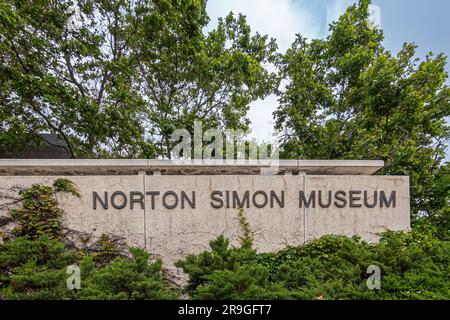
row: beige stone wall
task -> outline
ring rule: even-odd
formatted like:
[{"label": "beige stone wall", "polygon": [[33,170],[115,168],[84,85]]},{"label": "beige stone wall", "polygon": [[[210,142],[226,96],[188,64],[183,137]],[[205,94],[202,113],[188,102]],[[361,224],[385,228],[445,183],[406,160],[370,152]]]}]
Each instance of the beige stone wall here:
[{"label": "beige stone wall", "polygon": [[[81,198],[76,198],[71,195],[62,195],[58,197],[64,213],[63,224],[69,228],[99,236],[103,234],[111,234],[125,238],[128,244],[145,248],[151,253],[162,258],[166,266],[173,269],[173,262],[189,254],[198,253],[209,248],[208,242],[221,234],[231,239],[232,245],[237,245],[242,232],[238,222],[238,208],[212,208],[210,195],[213,190],[230,191],[235,190],[241,193],[248,190],[250,195],[259,190],[285,192],[285,208],[279,208],[275,202],[273,209],[268,206],[260,210],[252,205],[243,209],[253,231],[256,248],[261,251],[269,251],[278,249],[288,245],[299,245],[326,234],[360,235],[366,241],[377,241],[379,232],[386,230],[408,230],[410,225],[409,204],[409,177],[361,176],[335,176],[285,175],[270,176],[256,175],[238,176],[234,175],[226,176],[217,175],[175,176],[131,175],[133,176],[73,176],[67,177],[76,184],[81,194]],[[337,208],[333,205],[328,208],[299,206],[299,193],[302,189],[307,194],[314,190],[330,191],[345,190],[367,190],[369,195],[376,191],[396,191],[396,209],[377,206],[373,208],[359,207]],[[105,192],[124,191],[127,195],[131,191],[137,191],[143,194],[150,191],[161,191],[155,202],[155,209],[151,208],[150,196],[145,198],[145,210],[137,203],[132,210],[129,205],[122,209],[115,209],[111,205],[105,210],[101,206],[93,210],[93,194],[94,190],[101,195]],[[50,184],[58,177],[46,176],[1,176],[0,181],[0,215],[8,215],[8,208],[15,206],[14,200],[17,196],[15,187],[27,187],[34,183]],[[179,194],[184,191],[189,195],[195,190],[197,208],[193,209],[188,205],[183,208],[167,209],[162,204],[161,200],[163,192],[171,190]]]},{"label": "beige stone wall", "polygon": [[409,185],[409,177],[401,176],[306,176],[305,187],[306,191],[321,189],[334,191],[339,190],[356,190],[367,191],[369,196],[368,202],[372,204],[374,200],[374,191],[383,190],[387,192],[396,191],[396,208],[391,207],[387,208],[380,208],[378,204],[375,208],[367,208],[363,207],[351,208],[347,206],[344,208],[337,208],[335,207],[315,209],[309,208],[304,208],[306,241],[318,238],[327,234],[358,235],[368,242],[376,242],[379,238],[379,234],[387,230],[410,230]]},{"label": "beige stone wall", "polygon": [[[144,247],[144,212],[138,206],[132,210],[128,207],[118,210],[111,207],[107,210],[93,210],[92,205],[92,192],[97,190],[101,192],[111,190],[132,190],[143,191],[143,180],[142,176],[134,175],[132,176],[73,176],[69,177],[79,190],[81,197],[77,198],[70,194],[59,194],[58,199],[60,206],[64,211],[63,220],[63,225],[68,228],[85,233],[89,233],[95,237],[99,237],[103,234],[115,235],[126,239],[127,243],[131,246]],[[17,207],[21,203],[14,203],[14,198],[19,198],[17,190],[26,188],[36,183],[41,183],[47,185],[52,185],[53,181],[59,177],[54,176],[2,176],[0,179],[0,216],[7,216],[10,208]]]},{"label": "beige stone wall", "polygon": [[288,244],[293,245],[300,245],[304,243],[303,227],[304,223],[304,217],[296,201],[298,192],[303,186],[303,176],[146,176],[146,190],[172,190],[176,192],[196,190],[196,209],[188,206],[184,209],[167,209],[157,202],[154,210],[150,209],[150,203],[147,202],[146,211],[147,248],[151,253],[155,253],[162,257],[167,266],[171,266],[175,261],[189,254],[201,252],[209,248],[208,243],[222,234],[231,240],[231,245],[238,245],[243,233],[238,221],[239,209],[225,207],[217,209],[211,208],[210,199],[211,192],[217,190],[231,190],[247,191],[251,194],[259,190],[285,191],[285,205],[282,210],[275,202],[272,209],[269,205],[263,209],[253,208],[244,208],[245,215],[252,228],[255,247],[261,251],[270,251],[282,248]]}]

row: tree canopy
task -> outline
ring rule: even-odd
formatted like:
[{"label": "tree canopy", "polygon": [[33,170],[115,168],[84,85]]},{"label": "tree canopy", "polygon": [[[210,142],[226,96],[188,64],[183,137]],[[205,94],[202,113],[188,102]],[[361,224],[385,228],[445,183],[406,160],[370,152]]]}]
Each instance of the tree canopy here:
[{"label": "tree canopy", "polygon": [[383,31],[369,22],[369,0],[361,0],[330,25],[328,37],[321,39],[307,39],[299,35],[287,52],[278,53],[275,40],[251,31],[244,16],[231,14],[220,19],[215,29],[208,29],[209,18],[206,11],[206,0],[183,0],[95,1],[91,0],[29,1],[5,0],[0,5],[0,150],[25,147],[29,142],[46,139],[41,133],[58,134],[72,158],[170,158],[174,142],[168,138],[175,129],[185,128],[192,133],[195,121],[202,121],[204,128],[247,129],[250,123],[247,114],[251,102],[276,92],[280,103],[274,114],[277,129],[281,130],[281,157],[307,159],[381,159],[387,163],[381,174],[410,176],[413,213],[448,216],[449,166],[443,163],[450,132],[446,119],[450,114],[450,90],[447,84],[446,55],[429,53],[423,60],[417,57],[415,43],[405,43],[397,55],[383,47]]},{"label": "tree canopy", "polygon": [[412,208],[416,215],[422,211],[431,213],[448,205],[449,185],[449,167],[441,164],[444,157],[450,131],[446,119],[450,114],[450,89],[447,84],[446,55],[429,53],[423,61],[416,57],[416,45],[405,43],[400,51],[395,55],[383,47],[383,31],[369,22],[368,7],[371,1],[361,0],[358,5],[351,6],[338,20],[330,25],[329,35],[324,39],[308,40],[299,35],[287,52],[278,56],[279,77],[286,85],[278,90],[280,106],[275,112],[276,125],[282,132],[282,156],[286,158],[319,159],[380,159],[385,161],[385,168],[379,173],[391,175],[409,175],[411,180]]},{"label": "tree canopy", "polygon": [[62,137],[71,156],[75,158],[118,157],[128,158],[170,156],[169,136],[175,128],[192,129],[194,120],[202,120],[206,129],[210,126],[224,128],[247,128],[249,123],[246,115],[251,102],[270,93],[276,77],[263,66],[271,60],[276,49],[275,41],[257,33],[252,34],[244,16],[231,14],[220,20],[217,27],[209,32],[204,31],[209,19],[206,13],[206,1],[192,0],[93,1],[89,0],[64,1],[5,1],[0,8],[0,107],[1,144],[10,146],[33,139],[41,139],[40,132],[55,133]]}]

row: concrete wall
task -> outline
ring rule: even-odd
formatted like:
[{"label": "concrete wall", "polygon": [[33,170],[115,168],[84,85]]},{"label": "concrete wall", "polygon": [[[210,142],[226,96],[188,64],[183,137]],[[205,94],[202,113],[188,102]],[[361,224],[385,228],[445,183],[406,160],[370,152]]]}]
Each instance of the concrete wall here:
[{"label": "concrete wall", "polygon": [[[73,176],[67,177],[75,183],[81,194],[81,199],[68,194],[58,195],[64,214],[63,222],[66,227],[94,235],[109,234],[124,237],[129,245],[143,247],[153,254],[162,258],[166,266],[182,277],[181,273],[173,268],[173,262],[189,254],[198,253],[209,248],[208,242],[221,234],[231,239],[232,245],[237,245],[242,232],[238,220],[238,208],[211,208],[211,192],[215,190],[244,192],[249,191],[250,196],[260,189],[269,194],[271,190],[279,193],[284,190],[284,209],[275,202],[273,207],[257,208],[251,203],[244,211],[253,231],[256,248],[261,251],[277,250],[287,245],[299,245],[326,234],[360,235],[364,239],[371,242],[378,240],[378,233],[387,230],[407,230],[410,226],[409,197],[409,177],[304,175],[268,176],[257,175],[247,176],[230,175],[226,176],[215,175],[177,176],[131,175],[127,176]],[[328,191],[334,192],[341,190],[348,192],[352,190],[366,191],[369,196],[367,201],[372,202],[374,193],[382,190],[388,194],[395,190],[396,198],[395,208],[377,205],[371,209],[358,204],[362,204],[362,192],[355,196],[357,206],[340,208],[333,205],[323,209],[317,202],[314,208],[299,205],[299,191],[304,191],[306,195],[319,190],[325,195]],[[0,176],[0,216],[8,215],[8,209],[21,204],[13,202],[18,198],[17,190],[27,187],[34,183],[42,183],[50,185],[57,177],[51,176]],[[106,190],[110,195],[115,191],[122,191],[128,195],[131,190],[145,194],[151,191],[160,191],[152,210],[150,197],[146,196],[144,209],[136,202],[132,210],[129,203],[122,209],[117,209],[110,205],[105,209],[98,204],[97,209],[93,209],[93,192],[103,195]],[[161,200],[162,194],[167,191],[173,191],[179,195],[183,190],[189,195],[195,190],[195,210],[187,202],[182,210],[180,204],[174,209],[165,208]]]}]

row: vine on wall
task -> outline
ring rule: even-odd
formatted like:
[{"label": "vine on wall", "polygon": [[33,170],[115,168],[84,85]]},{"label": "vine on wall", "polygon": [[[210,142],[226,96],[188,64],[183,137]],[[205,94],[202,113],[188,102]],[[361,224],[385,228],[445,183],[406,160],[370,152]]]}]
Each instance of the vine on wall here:
[{"label": "vine on wall", "polygon": [[60,219],[62,215],[63,211],[59,208],[56,196],[57,192],[63,192],[70,193],[75,196],[80,197],[79,193],[72,181],[64,178],[59,178],[54,181],[53,186],[47,186],[40,184],[33,184],[30,188],[23,190],[19,193],[22,199],[22,209],[11,209],[11,215],[16,225],[13,230],[13,235],[17,237],[27,236],[31,239],[36,239],[43,235],[47,235],[51,239],[60,239],[62,235],[62,228]]},{"label": "vine on wall", "polygon": [[[27,188],[14,189],[9,191],[17,192],[20,196],[15,198],[14,204],[22,203],[21,208],[16,208],[10,209],[10,216],[2,216],[0,220],[0,236],[4,242],[13,238],[26,237],[31,240],[35,240],[42,236],[46,236],[50,239],[62,241],[67,249],[72,249],[78,252],[82,256],[89,255],[93,257],[97,265],[102,266],[107,264],[115,258],[119,256],[123,257],[127,255],[125,247],[124,239],[113,235],[107,235],[103,234],[99,237],[83,232],[71,229],[62,225],[61,220],[64,211],[58,206],[57,193],[68,193],[76,197],[80,197],[80,193],[76,186],[71,180],[64,178],[57,178],[50,187],[42,184],[34,184]],[[10,232],[4,227],[8,225],[15,225]]]},{"label": "vine on wall", "polygon": [[249,223],[244,210],[243,208],[240,208],[238,212],[238,218],[239,224],[242,230],[243,234],[244,235],[240,237],[240,240],[242,245],[250,248],[253,244],[253,234],[250,223]]}]

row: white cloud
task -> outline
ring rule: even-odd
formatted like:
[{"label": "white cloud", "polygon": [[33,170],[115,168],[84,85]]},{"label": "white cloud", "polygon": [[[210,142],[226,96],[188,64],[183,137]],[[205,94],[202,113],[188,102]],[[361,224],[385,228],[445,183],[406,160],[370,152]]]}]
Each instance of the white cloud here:
[{"label": "white cloud", "polygon": [[[327,5],[327,21],[329,25],[332,21],[337,21],[339,17],[343,14],[348,7],[356,3],[356,0],[334,0],[331,4]],[[381,28],[381,12],[380,7],[376,5],[370,4],[369,7],[369,15],[370,13],[369,21],[374,25]]]},{"label": "white cloud", "polygon": [[[337,20],[345,11],[348,6],[357,2],[357,0],[243,0],[209,0],[207,6],[207,11],[211,19],[207,29],[211,29],[216,26],[218,17],[224,17],[231,11],[244,14],[247,18],[247,22],[251,27],[253,32],[257,31],[262,34],[266,34],[276,39],[280,51],[285,51],[295,39],[295,34],[299,33],[303,36],[309,38],[319,38],[325,36],[328,30],[322,23],[322,21],[326,22],[327,26],[332,22]],[[274,122],[272,112],[277,109],[278,103],[276,96],[272,95],[265,99],[256,101],[250,106],[249,117],[252,123],[253,132],[264,131],[273,126]],[[380,12],[377,7],[374,13],[379,15],[371,18],[380,24]],[[450,145],[449,143],[446,160],[450,161]]]},{"label": "white cloud", "polygon": [[327,5],[327,20],[328,24],[332,23],[333,21],[337,21],[340,16],[344,13],[347,7],[356,2],[354,1],[356,0],[336,0],[331,3],[331,4]]},{"label": "white cloud", "polygon": [[[209,0],[207,6],[207,12],[211,19],[207,29],[212,30],[217,24],[218,17],[224,17],[231,11],[236,14],[240,13],[246,16],[247,22],[250,26],[253,32],[258,32],[261,34],[265,34],[276,39],[280,52],[283,52],[290,47],[297,33],[309,39],[324,37],[327,29],[323,22],[328,24],[339,17],[345,10],[348,5],[355,1],[349,0],[322,0],[325,2],[319,2],[311,0]],[[277,96],[272,95],[263,100],[259,100],[251,104],[248,115],[251,121],[251,127],[254,132],[263,131],[273,127],[274,121],[272,113],[278,106]]]},{"label": "white cloud", "polygon": [[[214,28],[217,24],[217,18],[224,17],[231,11],[236,14],[240,13],[246,16],[247,22],[250,26],[253,32],[258,32],[261,34],[265,34],[276,39],[280,51],[284,52],[288,48],[290,47],[295,38],[295,34],[298,33],[310,39],[320,37],[320,19],[316,19],[320,13],[312,11],[305,6],[303,1],[281,0],[209,0],[207,6],[207,11],[211,19],[208,29]],[[277,99],[273,94],[265,99],[254,102],[250,107],[249,116],[252,124],[251,126],[254,132],[265,130],[273,127],[274,120],[272,114],[278,105]]]},{"label": "white cloud", "polygon": [[300,33],[308,38],[317,37],[320,31],[320,25],[315,17],[316,13],[308,11],[307,7],[302,5],[303,1],[281,0],[209,0],[207,6],[207,11],[211,19],[210,26],[213,27],[217,24],[217,18],[226,16],[231,11],[236,14],[240,13],[246,16],[248,24],[251,26],[253,32],[257,31],[262,34],[266,34],[277,39],[280,50],[284,51],[290,46],[295,37],[295,33]]}]

